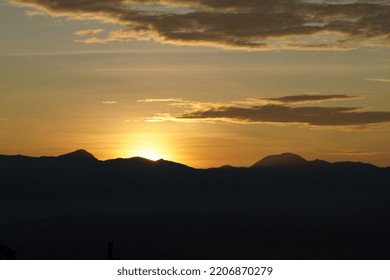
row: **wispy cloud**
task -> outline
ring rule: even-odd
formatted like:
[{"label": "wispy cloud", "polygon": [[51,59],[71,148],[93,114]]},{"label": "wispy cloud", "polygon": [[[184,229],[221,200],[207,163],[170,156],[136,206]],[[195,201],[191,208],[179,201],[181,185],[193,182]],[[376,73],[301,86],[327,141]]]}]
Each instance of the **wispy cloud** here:
[{"label": "wispy cloud", "polygon": [[184,102],[186,101],[180,98],[167,98],[159,99],[155,99],[149,98],[151,99],[147,99],[137,100],[137,102],[144,103],[161,102]]},{"label": "wispy cloud", "polygon": [[337,1],[279,0],[242,0],[238,1],[226,0],[143,0],[121,0],[107,1],[103,0],[89,1],[43,0],[12,0],[15,5],[33,8],[47,12],[54,16],[63,16],[81,20],[95,19],[116,24],[123,27],[121,30],[111,33],[105,38],[97,40],[83,40],[87,42],[109,42],[115,40],[151,40],[180,45],[203,45],[227,48],[253,50],[276,49],[288,48],[293,49],[346,49],[362,45],[373,45],[388,46],[390,42],[390,22],[390,1],[377,1],[367,0],[353,1],[341,0]]},{"label": "wispy cloud", "polygon": [[[246,99],[242,101],[237,101],[222,103],[199,102],[182,100],[174,100],[169,104],[178,107],[183,107],[184,112],[173,114],[158,114],[151,118],[152,121],[163,121],[167,120],[180,121],[218,121],[238,123],[245,123],[291,124],[306,125],[316,127],[359,127],[390,122],[390,111],[367,111],[360,107],[338,107],[306,106],[295,107],[292,105],[300,103],[350,99],[357,98],[357,96],[337,95],[296,95],[277,98],[266,98]],[[147,102],[158,102],[158,100],[152,99]],[[266,103],[261,104],[257,103],[259,100]],[[172,99],[165,99],[167,103]]]},{"label": "wispy cloud", "polygon": [[95,36],[98,35],[104,32],[104,29],[89,29],[85,30],[80,30],[72,33],[78,37],[82,37],[73,41],[78,43],[95,44],[101,44],[110,42],[116,40],[112,40],[108,37],[99,37]]},{"label": "wispy cloud", "polygon": [[248,108],[236,107],[233,106],[216,108],[211,110],[188,112],[175,116],[180,119],[210,119],[221,120],[229,122],[258,123],[302,124],[317,126],[357,126],[390,122],[390,112],[380,111],[376,112],[364,111],[359,111],[363,108],[353,107],[294,107],[279,105],[267,105]]},{"label": "wispy cloud", "polygon": [[[225,105],[228,103],[216,102],[203,102],[191,100],[187,100],[179,98],[163,98],[161,99],[147,99],[137,100],[137,102],[146,103],[166,103],[170,106],[175,107],[198,109],[212,108]],[[230,105],[237,104],[248,104],[248,103],[252,104],[258,101],[251,101],[250,99],[246,99],[243,101],[233,101],[229,103]]]},{"label": "wispy cloud", "polygon": [[105,31],[102,29],[88,29],[86,30],[81,30],[74,32],[75,35],[80,36],[87,36],[99,34]]},{"label": "wispy cloud", "polygon": [[117,104],[117,103],[118,102],[109,100],[107,101],[103,101],[102,104],[110,105]]},{"label": "wispy cloud", "polygon": [[39,16],[43,16],[48,15],[42,11],[34,10],[35,11],[29,10],[25,12],[25,15],[29,17]]},{"label": "wispy cloud", "polygon": [[106,43],[115,41],[116,40],[111,40],[107,38],[101,38],[94,36],[93,37],[89,37],[84,39],[77,39],[73,41],[77,43],[92,44],[104,44]]},{"label": "wispy cloud", "polygon": [[354,99],[361,98],[360,96],[340,95],[328,95],[308,94],[302,94],[304,95],[282,96],[284,97],[272,98],[257,98],[247,99],[247,101],[264,103],[271,104],[294,104],[313,103],[317,103],[327,101],[349,100]]},{"label": "wispy cloud", "polygon": [[0,117],[0,121],[8,121],[8,119],[6,118]]},{"label": "wispy cloud", "polygon": [[300,95],[293,95],[274,98],[247,98],[243,100],[238,101],[224,102],[202,102],[190,100],[186,100],[181,98],[175,98],[147,99],[137,100],[137,102],[149,103],[156,102],[165,102],[172,106],[180,107],[203,108],[207,107],[208,108],[228,106],[239,106],[243,107],[248,106],[266,105],[275,104],[294,104],[315,103],[319,103],[327,101],[333,101],[350,100],[362,98],[364,96],[341,95],[332,95],[310,94],[302,94]]},{"label": "wispy cloud", "polygon": [[390,83],[390,79],[382,78],[366,78],[364,79],[370,81],[383,82]]}]

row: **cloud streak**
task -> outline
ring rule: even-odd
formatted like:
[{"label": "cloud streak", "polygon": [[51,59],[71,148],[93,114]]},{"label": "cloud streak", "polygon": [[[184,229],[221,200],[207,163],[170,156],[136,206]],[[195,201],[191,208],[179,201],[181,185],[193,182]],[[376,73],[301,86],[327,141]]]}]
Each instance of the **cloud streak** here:
[{"label": "cloud streak", "polygon": [[63,16],[82,20],[94,19],[118,24],[123,29],[109,34],[105,41],[109,42],[115,40],[149,40],[180,45],[202,45],[234,49],[258,50],[271,49],[345,49],[362,45],[371,45],[388,46],[390,42],[390,1],[342,1],[264,0],[146,0],[115,0],[111,1],[93,0],[13,0],[14,4],[42,10],[54,16]]},{"label": "cloud streak", "polygon": [[291,124],[305,124],[313,126],[357,126],[390,122],[390,112],[382,111],[371,112],[367,111],[359,111],[363,108],[353,107],[292,107],[281,105],[266,105],[262,106],[257,106],[249,108],[237,107],[231,106],[202,111],[195,111],[181,114],[176,117],[179,119],[217,119],[234,122],[255,123],[268,123]]},{"label": "cloud streak", "polygon": [[[160,114],[151,119],[157,121],[171,120],[178,121],[218,121],[238,123],[248,123],[290,124],[306,125],[316,127],[359,127],[390,122],[390,111],[366,111],[360,107],[347,107],[303,106],[296,107],[293,105],[309,102],[335,101],[358,98],[357,96],[339,95],[295,95],[276,98],[265,98],[249,99],[227,103],[218,103],[200,102],[171,99],[162,99],[166,102],[171,102],[171,105],[184,108],[185,111],[177,114]],[[160,100],[150,99],[146,102],[157,102]],[[259,105],[258,101],[267,103],[260,104]]]},{"label": "cloud streak", "polygon": [[138,100],[136,101],[142,103],[146,103],[163,102],[184,102],[184,100],[180,98],[166,98],[154,99],[151,98],[147,99]]},{"label": "cloud streak", "polygon": [[87,30],[81,30],[74,32],[75,35],[80,36],[87,36],[99,34],[105,31],[102,29],[89,29]]},{"label": "cloud streak", "polygon": [[366,78],[365,80],[371,81],[382,82],[390,83],[390,79],[380,78]]},{"label": "cloud streak", "polygon": [[275,98],[267,98],[249,99],[247,100],[254,102],[258,101],[261,102],[273,104],[299,104],[316,102],[317,103],[327,101],[331,101],[348,100],[360,98],[359,96],[341,95],[326,95],[306,94],[302,94],[304,95],[299,95],[287,96]]}]

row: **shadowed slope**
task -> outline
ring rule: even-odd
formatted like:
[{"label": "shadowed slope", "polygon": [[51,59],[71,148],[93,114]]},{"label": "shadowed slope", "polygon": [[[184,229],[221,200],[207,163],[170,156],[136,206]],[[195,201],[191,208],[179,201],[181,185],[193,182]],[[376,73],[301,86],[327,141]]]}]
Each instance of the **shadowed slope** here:
[{"label": "shadowed slope", "polygon": [[252,167],[269,167],[288,166],[299,166],[307,164],[309,162],[300,156],[292,153],[282,153],[284,154],[277,155],[273,155],[267,156],[261,160],[255,163]]},{"label": "shadowed slope", "polygon": [[243,168],[227,167],[208,169],[196,169],[177,163],[163,160],[153,161],[141,158],[120,159],[100,161],[87,152],[81,150],[59,157],[46,157],[0,156],[0,169],[2,173],[0,184],[0,240],[15,250],[19,259],[102,259],[106,257],[106,245],[109,240],[115,243],[114,257],[125,259],[389,259],[390,207],[388,201],[390,194],[390,169],[359,163],[327,163],[319,160],[307,161],[296,155],[288,153],[263,159],[256,168]]},{"label": "shadowed slope", "polygon": [[66,154],[58,156],[59,159],[76,160],[86,160],[97,161],[97,160],[92,154],[87,151],[83,149],[80,149],[73,152]]}]

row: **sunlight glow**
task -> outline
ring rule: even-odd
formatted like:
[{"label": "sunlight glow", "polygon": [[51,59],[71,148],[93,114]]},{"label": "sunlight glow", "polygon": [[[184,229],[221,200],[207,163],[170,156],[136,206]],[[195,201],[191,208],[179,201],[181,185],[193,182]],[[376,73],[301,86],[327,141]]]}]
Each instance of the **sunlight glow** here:
[{"label": "sunlight glow", "polygon": [[133,130],[131,133],[122,135],[119,137],[121,142],[119,146],[120,148],[115,152],[115,156],[123,158],[140,157],[148,159],[154,161],[162,159],[167,160],[181,160],[175,157],[175,151],[170,147],[175,147],[171,140],[167,135],[165,131],[160,131],[150,126],[148,131],[143,131],[146,125],[142,124],[138,128]]},{"label": "sunlight glow", "polygon": [[133,152],[134,156],[142,157],[147,159],[155,161],[163,158],[163,157],[157,150],[153,149],[146,148],[142,148]]}]

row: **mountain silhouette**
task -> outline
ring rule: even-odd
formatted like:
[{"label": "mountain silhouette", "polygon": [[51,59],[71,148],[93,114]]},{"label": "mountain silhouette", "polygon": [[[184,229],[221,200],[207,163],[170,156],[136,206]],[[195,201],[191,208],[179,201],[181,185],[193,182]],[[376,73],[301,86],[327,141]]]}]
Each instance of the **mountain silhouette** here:
[{"label": "mountain silhouette", "polygon": [[319,160],[308,161],[297,155],[290,153],[265,157],[251,167],[241,167],[223,166],[218,168],[198,169],[174,162],[163,160],[153,161],[138,157],[123,159],[99,160],[85,150],[77,151],[56,157],[0,156],[0,192],[0,242],[8,245],[19,259],[105,259],[107,255],[106,245],[110,242],[115,243],[112,255],[121,259],[390,259],[390,248],[388,236],[390,229],[390,168],[382,168],[360,162],[343,162],[331,163]]},{"label": "mountain silhouette", "polygon": [[83,149],[80,149],[73,152],[58,156],[59,159],[74,160],[80,161],[85,160],[93,161],[97,161],[97,160],[92,154],[87,151]]},{"label": "mountain silhouette", "polygon": [[273,155],[267,156],[261,160],[255,163],[252,167],[268,167],[287,166],[299,166],[304,165],[308,163],[309,162],[297,154],[289,153],[283,153],[279,155]]},{"label": "mountain silhouette", "polygon": [[178,172],[188,170],[194,169],[186,165],[162,159],[155,161],[139,157],[126,158],[128,159],[121,158],[109,160],[102,162],[103,165],[112,166],[110,167],[122,169],[124,168],[129,171],[133,171],[137,170],[141,172],[146,171],[155,170],[171,172]]}]

